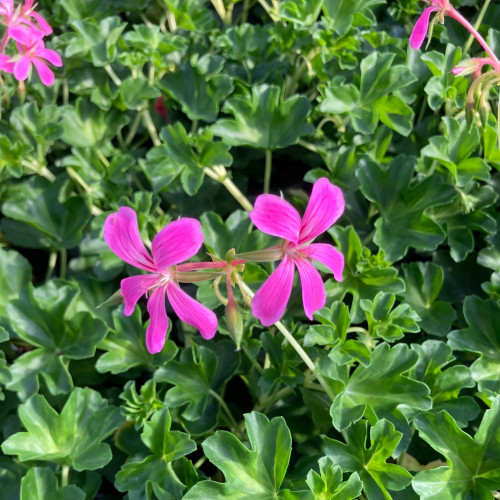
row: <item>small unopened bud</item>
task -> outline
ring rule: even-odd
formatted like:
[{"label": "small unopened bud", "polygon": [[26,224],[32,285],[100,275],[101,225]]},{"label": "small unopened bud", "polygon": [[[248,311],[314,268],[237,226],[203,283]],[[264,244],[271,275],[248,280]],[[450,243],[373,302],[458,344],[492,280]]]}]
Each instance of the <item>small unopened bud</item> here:
[{"label": "small unopened bud", "polygon": [[225,311],[227,327],[231,337],[236,345],[236,350],[240,350],[241,346],[241,342],[243,335],[243,322],[239,307],[234,299],[235,298],[231,295],[225,308]]},{"label": "small unopened bud", "polygon": [[480,64],[478,60],[474,59],[468,59],[458,63],[451,71],[452,74],[456,76],[466,76],[471,74],[475,72],[480,68]]},{"label": "small unopened bud", "polygon": [[105,307],[117,305],[123,302],[125,300],[124,299],[121,293],[121,289],[119,289],[105,301],[97,306],[96,308],[99,309]]}]

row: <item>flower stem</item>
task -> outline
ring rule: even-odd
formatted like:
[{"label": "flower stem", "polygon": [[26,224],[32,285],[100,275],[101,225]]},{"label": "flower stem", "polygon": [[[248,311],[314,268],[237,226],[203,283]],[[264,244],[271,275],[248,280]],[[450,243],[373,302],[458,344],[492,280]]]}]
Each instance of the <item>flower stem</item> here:
[{"label": "flower stem", "polygon": [[61,488],[66,486],[68,485],[68,481],[69,475],[70,466],[66,465],[63,465],[61,469]]},{"label": "flower stem", "polygon": [[220,165],[219,166],[207,167],[203,169],[206,175],[207,175],[214,180],[222,184],[230,193],[241,206],[247,211],[253,211],[253,206],[247,198],[227,175],[227,172],[224,166]]},{"label": "flower stem", "polygon": [[150,113],[148,109],[143,109],[142,113],[144,124],[149,133],[154,146],[159,146],[162,144],[153,121]]},{"label": "flower stem", "polygon": [[110,64],[103,65],[106,72],[115,85],[119,87],[121,85],[121,81],[112,68]]},{"label": "flower stem", "polygon": [[[333,402],[335,398],[335,394],[324,378],[317,372],[315,364],[298,342],[283,324],[280,320],[274,324],[292,346],[302,359],[314,375],[325,391]],[[241,280],[240,286],[244,288],[246,293],[251,297],[255,295],[251,289]]]},{"label": "flower stem", "polygon": [[67,251],[64,247],[60,252],[60,269],[59,276],[62,280],[66,278],[67,270]]},{"label": "flower stem", "polygon": [[483,48],[488,54],[494,63],[494,68],[496,71],[500,71],[500,61],[484,39],[476,29],[471,25],[469,21],[462,16],[458,11],[452,8],[448,11],[448,15],[456,20],[460,23],[473,35]]},{"label": "flower stem", "polygon": [[265,163],[264,184],[264,193],[268,193],[270,190],[270,186],[272,170],[272,151],[270,150],[266,150],[265,155]]},{"label": "flower stem", "polygon": [[47,269],[45,277],[45,281],[49,280],[55,268],[56,263],[57,259],[57,252],[55,251],[51,251],[49,255]]}]

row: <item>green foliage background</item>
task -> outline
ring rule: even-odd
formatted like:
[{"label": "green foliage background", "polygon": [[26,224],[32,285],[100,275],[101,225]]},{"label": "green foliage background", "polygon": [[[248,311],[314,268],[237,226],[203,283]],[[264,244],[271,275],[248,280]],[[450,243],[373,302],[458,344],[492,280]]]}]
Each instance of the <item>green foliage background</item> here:
[{"label": "green foliage background", "polygon": [[[348,0],[188,0],[43,0],[38,7],[56,31],[49,45],[64,57],[53,87],[46,88],[35,75],[24,87],[3,73],[0,131],[0,399],[1,431],[0,482],[3,499],[272,499],[488,499],[500,486],[500,255],[498,196],[500,158],[495,113],[465,122],[465,102],[469,80],[449,73],[462,58],[468,33],[451,19],[435,27],[433,40],[425,53],[409,49],[408,36],[424,5],[418,1]],[[237,352],[209,282],[190,291],[219,314],[219,334],[209,343],[169,312],[172,326],[165,348],[157,355],[148,354],[144,341],[147,318],[143,304],[127,319],[119,306],[96,308],[118,290],[120,279],[134,272],[110,251],[101,236],[105,217],[125,204],[137,210],[142,237],[147,241],[169,221],[183,215],[201,219],[206,250],[223,258],[226,250],[249,251],[266,247],[271,241],[252,227],[245,210],[267,184],[303,210],[313,181],[325,176],[343,189],[347,203],[345,214],[323,239],[338,246],[347,260],[342,283],[326,279],[327,305],[309,323],[302,310],[297,283],[284,322],[312,359],[335,395],[332,402],[293,349],[275,328],[263,328],[242,304],[244,331],[241,350]],[[500,55],[500,2],[492,1],[480,30]],[[271,266],[246,265],[244,281],[255,290],[271,271]],[[460,0],[455,6],[474,22],[483,4],[475,0]],[[161,96],[168,117],[154,109]],[[491,90],[491,105],[497,106],[498,87]],[[234,199],[235,186],[249,199]]]}]

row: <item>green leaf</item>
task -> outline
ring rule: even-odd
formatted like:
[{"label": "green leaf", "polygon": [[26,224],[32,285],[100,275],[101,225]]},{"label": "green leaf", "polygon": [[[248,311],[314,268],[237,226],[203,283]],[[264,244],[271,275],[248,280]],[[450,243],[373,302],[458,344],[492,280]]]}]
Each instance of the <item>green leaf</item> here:
[{"label": "green leaf", "polygon": [[354,17],[358,14],[368,14],[366,11],[373,7],[383,2],[380,0],[356,0],[352,1],[346,0],[323,0],[323,6],[325,14],[332,27],[337,33],[341,34],[348,30],[352,25]]},{"label": "green leaf", "polygon": [[299,25],[312,26],[317,19],[322,7],[323,0],[285,0],[280,3],[280,7],[279,14],[281,18],[295,23]]},{"label": "green leaf", "polygon": [[232,78],[223,73],[224,61],[222,57],[210,54],[206,54],[198,60],[194,59],[181,65],[177,71],[169,73],[162,78],[160,85],[165,90],[177,101],[181,104],[183,112],[192,120],[202,120],[206,122],[214,122],[219,114],[219,103],[232,92],[233,88]]},{"label": "green leaf", "polygon": [[37,348],[18,357],[10,367],[11,377],[7,387],[18,392],[19,397],[25,399],[37,391],[39,378],[42,377],[51,393],[58,394],[70,392],[72,385],[72,380],[68,370],[69,359],[78,360],[92,357],[95,353],[96,346],[105,336],[108,328],[104,322],[87,312],[72,313],[71,305],[79,291],[77,287],[66,285],[59,286],[52,281],[35,289],[30,285],[21,293],[20,298],[9,302],[7,310],[12,327],[19,337]]},{"label": "green leaf", "polygon": [[469,183],[472,179],[476,179],[485,181],[489,180],[489,167],[480,157],[471,157],[478,148],[480,141],[479,129],[474,125],[470,128],[465,120],[459,121],[452,117],[447,116],[443,118],[444,128],[444,135],[434,136],[429,139],[429,144],[421,150],[423,155],[437,161],[451,173],[456,183],[462,187]]},{"label": "green leaf", "polygon": [[421,438],[425,440],[431,447],[446,457],[448,466],[418,473],[413,480],[412,486],[422,499],[450,500],[458,498],[471,498],[484,499],[491,498],[491,491],[500,489],[500,399],[498,396],[493,402],[491,408],[486,411],[474,438],[460,429],[450,415],[444,411],[437,414],[424,414],[416,419],[415,424]]},{"label": "green leaf", "polygon": [[280,498],[279,491],[288,466],[291,452],[291,435],[283,417],[275,417],[270,422],[264,414],[253,412],[245,415],[246,428],[250,444],[249,449],[228,431],[218,431],[203,442],[203,450],[208,459],[224,473],[225,480],[224,484],[213,481],[202,481],[198,483],[184,496],[184,500],[221,499],[226,498],[234,500],[255,498],[260,500]]},{"label": "green leaf", "polygon": [[342,301],[348,292],[352,295],[352,303],[350,310],[351,322],[358,323],[364,320],[364,315],[360,305],[360,299],[373,299],[380,289],[393,293],[398,293],[404,290],[404,283],[397,275],[397,270],[390,265],[381,251],[374,255],[367,249],[362,247],[361,241],[353,227],[342,228],[337,225],[327,231],[332,235],[344,257],[345,263],[342,282],[338,282],[332,279],[326,280],[325,287],[327,295],[330,299]]},{"label": "green leaf", "polygon": [[129,121],[129,118],[122,112],[115,108],[105,112],[100,109],[86,100],[78,98],[73,106],[67,106],[61,109],[63,131],[62,140],[71,146],[78,147],[90,147],[101,148],[110,144],[110,142]]},{"label": "green leaf", "polygon": [[380,216],[375,223],[376,230],[374,241],[384,250],[391,261],[401,259],[407,252],[409,247],[424,250],[433,250],[444,240],[444,234],[440,227],[425,214],[426,209],[449,202],[456,193],[452,186],[446,185],[438,175],[430,176],[420,181],[411,182],[414,170],[414,160],[405,156],[401,155],[391,161],[387,166],[379,165],[373,162],[367,162],[361,166],[356,173],[361,185],[361,190],[368,199],[376,204],[380,211]]},{"label": "green leaf", "polygon": [[145,329],[142,324],[140,311],[138,307],[130,317],[124,316],[121,309],[113,311],[113,329],[109,331],[107,337],[99,343],[98,348],[107,351],[96,361],[96,370],[101,373],[110,372],[114,374],[122,373],[134,367],[153,367],[162,366],[171,361],[177,353],[177,348],[174,342],[168,339],[166,340],[165,345],[161,352],[156,354],[150,354],[147,349],[145,343]]},{"label": "green leaf", "polygon": [[365,313],[368,323],[370,336],[375,337],[379,337],[388,342],[393,342],[403,337],[405,332],[417,333],[421,330],[416,323],[420,318],[411,308],[408,304],[400,304],[394,310],[395,296],[381,291],[375,297],[373,301],[367,300],[361,300],[360,305]]},{"label": "green leaf", "polygon": [[[90,213],[83,199],[75,196],[69,198],[62,202],[57,201],[66,179],[62,176],[53,183],[39,176],[34,176],[29,179],[10,188],[5,195],[5,201],[2,207],[3,214],[11,219],[6,218],[2,220],[1,229],[11,242],[22,247],[35,248],[48,248],[58,250],[75,247],[79,244],[82,238],[82,231],[90,217]],[[22,223],[14,223],[12,219]]]},{"label": "green leaf", "polygon": [[32,268],[28,261],[18,253],[12,250],[4,250],[0,248],[0,288],[2,292],[0,295],[0,325],[4,323],[8,319],[5,317],[7,305],[11,300],[17,298],[22,291],[26,288],[31,281]]},{"label": "green leaf", "polygon": [[414,344],[410,347],[418,353],[418,361],[414,368],[416,379],[424,383],[430,388],[432,401],[432,413],[444,410],[450,413],[460,427],[465,427],[469,421],[475,419],[480,410],[474,399],[469,396],[459,396],[460,391],[465,388],[471,388],[475,386],[469,367],[462,365],[447,366],[455,361],[451,348],[442,341],[432,340],[427,340],[421,344]]},{"label": "green leaf", "polygon": [[43,460],[71,466],[77,470],[93,470],[103,467],[112,459],[110,445],[101,442],[118,427],[122,420],[119,409],[108,405],[98,392],[88,388],[76,388],[69,397],[59,416],[42,395],[35,395],[19,407],[19,416],[27,432],[19,432],[9,437],[2,445],[3,453],[10,455],[18,455],[20,461],[33,460]]},{"label": "green leaf", "polygon": [[85,500],[85,494],[81,489],[74,485],[67,485],[59,489],[58,482],[56,477],[51,469],[46,467],[35,467],[28,470],[27,474],[23,478],[21,482],[21,500],[45,500],[49,499],[60,500]]},{"label": "green leaf", "polygon": [[448,336],[450,345],[453,349],[461,351],[468,351],[480,354],[480,358],[475,361],[470,368],[473,379],[477,382],[480,391],[484,391],[493,397],[500,393],[500,331],[498,327],[498,320],[500,312],[500,306],[491,300],[482,300],[475,296],[469,296],[464,300],[463,313],[469,327],[464,329],[452,331]]},{"label": "green leaf", "polygon": [[168,500],[175,500],[181,497],[186,488],[177,475],[173,467],[173,462],[196,450],[196,443],[190,439],[188,434],[178,431],[170,431],[171,419],[168,409],[164,407],[156,412],[149,422],[145,423],[141,439],[153,453],[140,462],[130,462],[122,466],[116,477],[115,487],[121,492],[128,491],[130,498],[152,498],[151,490],[153,490],[157,498]]},{"label": "green leaf", "polygon": [[283,100],[281,96],[281,89],[274,85],[261,84],[253,86],[251,94],[246,93],[241,96],[234,97],[226,101],[223,110],[234,115],[235,119],[219,119],[214,126],[214,134],[223,138],[224,142],[233,146],[247,145],[262,149],[269,150],[283,148],[297,143],[300,136],[311,133],[312,127],[305,122],[311,107],[308,99],[303,96],[295,95]]},{"label": "green leaf", "polygon": [[145,100],[153,99],[158,97],[162,94],[159,90],[149,84],[148,80],[144,78],[137,78],[129,77],[122,82],[120,86],[120,93],[127,109],[136,110],[143,105]]},{"label": "green leaf", "polygon": [[405,291],[401,294],[420,317],[419,325],[424,331],[433,335],[444,336],[449,332],[451,323],[455,317],[455,313],[450,303],[448,302],[436,300],[442,287],[444,278],[442,268],[430,262],[414,262],[402,266],[405,277]]},{"label": "green leaf", "polygon": [[125,384],[124,389],[120,396],[123,401],[122,407],[125,418],[129,421],[134,421],[134,425],[136,429],[140,429],[151,416],[154,412],[163,406],[162,402],[157,399],[156,388],[156,383],[154,379],[151,379],[141,386],[139,395],[136,389],[136,381],[130,380]]},{"label": "green leaf", "polygon": [[346,429],[350,424],[364,416],[368,405],[376,418],[380,419],[385,417],[391,420],[399,418],[394,416],[400,405],[411,407],[423,410],[429,409],[431,405],[431,400],[429,396],[429,388],[424,384],[403,374],[417,362],[417,355],[404,344],[398,344],[391,348],[387,344],[383,343],[378,345],[372,353],[371,364],[367,367],[359,365],[350,376],[342,392],[337,395],[330,410],[334,425],[339,430]]},{"label": "green leaf", "polygon": [[117,42],[121,34],[126,27],[126,23],[122,23],[120,17],[114,16],[105,18],[98,22],[91,20],[76,20],[70,23],[80,36],[75,40],[74,45],[78,46],[79,51],[83,50],[90,52],[91,60],[95,66],[101,67],[114,61],[117,54]]},{"label": "green leaf", "polygon": [[463,261],[469,253],[474,250],[475,242],[473,231],[477,230],[486,233],[492,234],[496,232],[497,224],[492,216],[485,209],[494,204],[498,196],[490,186],[480,186],[474,182],[471,182],[463,189],[459,198],[455,199],[452,203],[434,208],[429,213],[432,219],[439,224],[446,232],[452,258],[457,262]]},{"label": "green leaf", "polygon": [[357,472],[363,484],[363,488],[367,498],[375,500],[381,499],[390,500],[389,490],[403,490],[411,481],[412,475],[401,467],[395,464],[386,462],[396,448],[402,436],[400,432],[396,431],[392,423],[384,419],[377,422],[375,426],[371,427],[368,448],[367,420],[362,420],[353,424],[347,431],[347,444],[325,437],[325,453],[332,458],[333,462],[347,472]]},{"label": "green leaf", "polygon": [[357,472],[352,473],[347,481],[342,482],[342,470],[340,466],[334,464],[334,461],[329,457],[322,457],[319,461],[319,474],[312,470],[308,473],[306,481],[309,487],[314,494],[316,500],[352,500],[358,497],[361,493],[363,485]]}]

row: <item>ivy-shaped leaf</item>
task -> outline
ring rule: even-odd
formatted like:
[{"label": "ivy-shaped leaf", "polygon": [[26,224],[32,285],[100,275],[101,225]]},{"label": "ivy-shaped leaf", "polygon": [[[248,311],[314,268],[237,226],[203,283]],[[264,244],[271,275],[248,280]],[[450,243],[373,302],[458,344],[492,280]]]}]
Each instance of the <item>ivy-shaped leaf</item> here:
[{"label": "ivy-shaped leaf", "polygon": [[380,165],[373,162],[366,162],[357,170],[356,175],[360,182],[362,191],[367,198],[376,204],[380,211],[380,216],[375,223],[376,231],[374,240],[385,252],[389,260],[394,261],[403,258],[410,247],[422,250],[434,250],[444,239],[444,234],[441,228],[425,214],[426,209],[447,203],[456,195],[456,191],[442,180],[439,175],[431,175],[422,180],[412,181],[414,170],[414,159],[401,155],[391,161],[389,165]]},{"label": "ivy-shaped leaf", "polygon": [[[188,434],[178,431],[171,431],[171,418],[168,409],[164,407],[156,412],[149,422],[145,423],[141,438],[144,443],[153,453],[140,462],[129,462],[123,466],[116,476],[115,484],[117,489],[122,492],[128,491],[131,498],[144,498],[150,500],[153,492],[159,498],[166,500],[176,500],[182,497],[186,487],[179,478],[174,469],[174,463],[186,455],[196,450],[196,443],[190,439]],[[196,474],[190,461],[186,461]]]},{"label": "ivy-shaped leaf", "polygon": [[472,179],[476,179],[486,181],[489,179],[489,166],[481,158],[472,156],[479,146],[480,140],[479,130],[474,124],[470,128],[465,120],[459,121],[452,117],[448,116],[443,118],[444,128],[444,135],[434,136],[429,139],[429,144],[421,150],[422,155],[437,161],[441,165],[445,167],[452,175],[455,182],[461,187],[469,183]]},{"label": "ivy-shaped leaf", "polygon": [[206,122],[214,122],[219,114],[219,103],[229,95],[233,89],[232,78],[223,72],[224,61],[223,57],[207,54],[196,60],[186,61],[177,71],[166,74],[159,83],[176,101],[180,102],[182,109],[191,120],[202,120]]},{"label": "ivy-shaped leaf", "polygon": [[463,313],[469,327],[464,329],[451,331],[448,337],[451,348],[455,350],[475,352],[481,356],[470,367],[473,379],[478,383],[480,391],[486,391],[490,396],[495,396],[500,393],[500,332],[498,320],[500,316],[500,306],[491,300],[482,300],[475,296],[470,296],[465,299],[463,307]]},{"label": "ivy-shaped leaf", "polygon": [[82,198],[75,196],[70,197],[62,202],[57,201],[67,179],[61,176],[53,183],[40,176],[34,176],[29,179],[8,189],[5,195],[2,211],[6,218],[2,219],[1,228],[9,241],[18,246],[30,248],[43,248],[59,250],[78,246],[82,238],[82,231],[90,217],[90,213],[85,202]]},{"label": "ivy-shaped leaf", "polygon": [[400,415],[395,413],[400,405],[426,410],[431,407],[431,400],[429,396],[429,388],[423,383],[413,379],[405,374],[417,361],[417,354],[409,349],[405,344],[398,344],[391,348],[385,343],[381,343],[373,350],[371,358],[371,364],[367,367],[359,365],[350,376],[342,392],[337,395],[333,403],[330,411],[335,427],[339,430],[346,429],[353,422],[360,419],[367,412],[376,419],[388,418],[392,421],[400,419]]},{"label": "ivy-shaped leaf", "polygon": [[368,323],[369,333],[371,337],[379,337],[388,342],[393,342],[403,337],[405,332],[418,333],[420,329],[417,322],[420,318],[412,309],[408,304],[403,303],[392,309],[395,302],[395,296],[381,291],[375,297],[373,301],[365,299],[360,301],[360,305],[365,313]]},{"label": "ivy-shaped leaf", "polygon": [[64,394],[71,391],[73,383],[68,367],[69,360],[79,360],[92,357],[95,353],[97,344],[104,338],[108,329],[103,321],[84,311],[72,314],[70,307],[79,290],[76,286],[59,285],[52,281],[35,289],[30,284],[19,298],[10,302],[7,307],[7,311],[11,325],[18,336],[36,348],[19,356],[10,367],[11,379],[6,386],[11,390],[16,390],[20,398],[24,399],[37,392],[40,376],[52,394]]},{"label": "ivy-shaped leaf", "polygon": [[112,459],[111,447],[102,441],[116,429],[122,421],[119,408],[109,406],[99,393],[89,388],[77,388],[71,393],[59,415],[42,395],[35,395],[19,407],[19,416],[27,432],[19,432],[9,437],[2,445],[3,453],[10,455],[18,455],[20,461],[35,460],[42,460],[64,465],[69,465],[79,471],[100,469]]},{"label": "ivy-shaped leaf", "polygon": [[343,228],[335,226],[328,231],[332,236],[344,256],[345,264],[343,272],[343,281],[339,283],[332,279],[327,280],[325,284],[327,295],[330,299],[342,301],[347,293],[352,294],[352,304],[350,308],[351,319],[355,324],[363,321],[364,315],[360,305],[360,299],[373,299],[380,289],[393,293],[398,293],[404,290],[404,283],[397,275],[397,270],[390,265],[381,252],[376,255],[372,255],[369,249],[362,247],[361,240],[352,227]]},{"label": "ivy-shaped leaf", "polygon": [[442,341],[432,340],[427,340],[421,344],[414,344],[410,347],[418,353],[418,361],[413,369],[417,380],[423,382],[430,388],[432,401],[432,413],[444,410],[450,413],[460,427],[465,427],[469,421],[473,420],[479,412],[480,408],[472,397],[459,395],[461,389],[475,387],[469,367],[462,365],[447,366],[455,361],[451,348]]},{"label": "ivy-shaped leaf", "polygon": [[28,261],[16,251],[10,250],[5,250],[0,248],[0,289],[2,292],[0,295],[0,325],[6,325],[6,312],[7,304],[13,299],[17,298],[20,294],[28,285],[31,281],[32,268]]},{"label": "ivy-shaped leaf", "polygon": [[342,482],[342,469],[329,457],[322,457],[319,461],[319,474],[313,470],[308,473],[306,481],[314,496],[315,500],[352,500],[358,497],[361,493],[363,485],[357,472],[352,473],[347,481]]},{"label": "ivy-shaped leaf", "polygon": [[230,99],[224,104],[224,111],[234,115],[235,119],[219,119],[214,126],[214,134],[223,138],[224,142],[233,146],[247,145],[266,150],[272,150],[286,147],[298,142],[300,136],[311,133],[312,127],[305,122],[311,107],[308,99],[304,96],[295,95],[283,100],[281,96],[281,89],[274,85],[261,84],[253,86],[251,94],[247,93]]},{"label": "ivy-shaped leaf", "polygon": [[474,438],[460,429],[450,415],[444,411],[437,414],[425,414],[415,419],[415,426],[419,432],[420,437],[438,452],[445,456],[448,466],[426,471],[419,472],[413,480],[412,485],[422,500],[431,499],[454,500],[458,498],[472,498],[483,499],[492,498],[491,491],[500,489],[500,397],[496,397],[490,409],[486,411]]},{"label": "ivy-shaped leaf", "polygon": [[145,328],[142,324],[141,319],[141,313],[138,307],[131,316],[125,317],[121,309],[112,312],[113,320],[113,327],[109,332],[105,339],[98,344],[98,348],[107,351],[96,361],[96,370],[101,373],[110,372],[113,374],[123,373],[130,369],[138,366],[145,367],[155,367],[164,365],[173,359],[177,353],[177,348],[174,342],[167,339],[164,347],[160,353],[154,354],[149,353],[145,344]]},{"label": "ivy-shaped leaf", "polygon": [[455,317],[455,312],[449,302],[436,300],[443,284],[444,277],[442,268],[430,262],[413,262],[402,267],[405,275],[405,291],[401,294],[405,300],[416,312],[420,316],[419,325],[425,332],[439,336],[445,336],[449,331],[452,322]]},{"label": "ivy-shaped leaf", "polygon": [[246,428],[250,444],[249,449],[232,434],[226,431],[218,431],[203,442],[203,450],[208,459],[224,473],[225,479],[224,483],[212,481],[200,481],[185,495],[184,500],[228,499],[237,500],[249,499],[270,500],[278,498],[295,498],[286,496],[287,490],[280,490],[289,462],[291,451],[291,435],[283,417],[275,417],[270,422],[264,414],[253,412],[245,415]]},{"label": "ivy-shaped leaf", "polygon": [[367,420],[362,420],[355,423],[347,430],[347,444],[325,437],[325,453],[332,458],[334,464],[338,465],[346,472],[357,472],[363,484],[363,488],[367,498],[376,500],[380,499],[388,500],[392,498],[388,490],[398,491],[404,489],[411,481],[412,475],[401,467],[392,463],[386,462],[396,448],[402,436],[400,432],[396,431],[392,423],[383,419],[370,428],[369,445],[368,447]]},{"label": "ivy-shaped leaf", "polygon": [[23,478],[21,482],[21,500],[46,500],[49,498],[55,500],[85,500],[85,494],[81,489],[74,485],[67,485],[59,488],[57,479],[52,470],[46,467],[35,467],[28,470],[27,474]]}]

